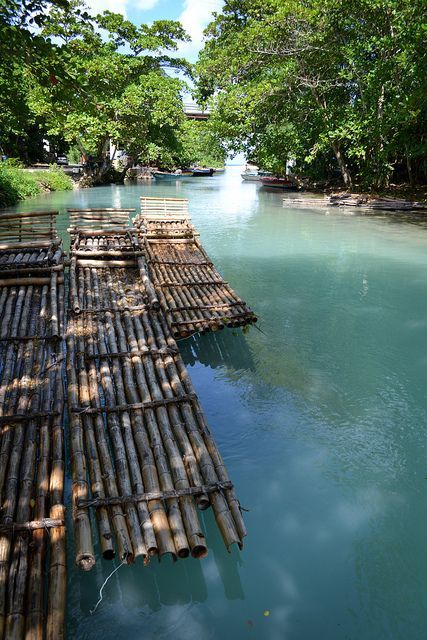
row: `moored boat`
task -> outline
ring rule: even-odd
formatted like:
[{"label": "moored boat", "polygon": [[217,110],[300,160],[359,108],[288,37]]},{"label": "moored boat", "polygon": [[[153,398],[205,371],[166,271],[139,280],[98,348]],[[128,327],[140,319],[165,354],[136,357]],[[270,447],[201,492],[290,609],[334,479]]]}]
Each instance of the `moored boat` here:
[{"label": "moored boat", "polygon": [[167,180],[173,181],[188,177],[190,177],[194,174],[191,172],[167,172],[155,171],[154,170],[153,175],[156,179]]},{"label": "moored boat", "polygon": [[259,182],[261,179],[261,175],[257,172],[249,172],[249,171],[241,174],[242,179],[246,181],[255,181]]},{"label": "moored boat", "polygon": [[214,172],[214,169],[210,168],[193,167],[192,173],[193,177],[201,177],[212,176]]},{"label": "moored boat", "polygon": [[261,182],[263,186],[270,187],[287,190],[294,191],[298,190],[298,184],[290,178],[282,178],[267,176],[261,178]]},{"label": "moored boat", "polygon": [[218,168],[213,168],[214,175],[215,174],[220,174],[225,172],[225,167],[220,167]]}]

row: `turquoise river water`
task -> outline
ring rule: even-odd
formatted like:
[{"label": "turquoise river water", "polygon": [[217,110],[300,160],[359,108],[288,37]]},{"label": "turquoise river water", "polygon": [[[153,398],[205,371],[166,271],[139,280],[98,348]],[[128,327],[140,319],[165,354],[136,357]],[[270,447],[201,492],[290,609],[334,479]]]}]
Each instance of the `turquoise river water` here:
[{"label": "turquoise river water", "polygon": [[249,532],[243,551],[226,552],[210,512],[203,515],[210,552],[207,559],[121,566],[104,588],[104,600],[91,616],[102,583],[118,562],[99,561],[90,573],[82,573],[73,566],[72,526],[69,522],[67,640],[241,640],[421,640],[427,637],[427,228],[402,218],[351,215],[347,212],[282,208],[283,194],[242,182],[235,166],[221,176],[164,184],[117,186],[54,194],[20,204],[20,210],[59,208],[61,230],[67,227],[65,207],[138,207],[140,194],[189,197],[191,214],[206,249],[225,278],[260,316],[259,328],[222,332],[181,341],[180,347],[243,507]]}]

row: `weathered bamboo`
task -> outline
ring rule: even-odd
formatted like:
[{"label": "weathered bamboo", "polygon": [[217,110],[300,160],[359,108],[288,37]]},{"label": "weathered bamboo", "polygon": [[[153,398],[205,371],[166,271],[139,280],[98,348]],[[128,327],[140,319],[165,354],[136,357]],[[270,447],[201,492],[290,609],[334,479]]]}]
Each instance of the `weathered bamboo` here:
[{"label": "weathered bamboo", "polygon": [[[219,275],[200,243],[194,228],[188,221],[188,217],[181,218],[174,204],[168,210],[168,199],[148,205],[159,210],[154,214],[143,210],[141,216],[137,217],[134,222],[144,240],[144,244],[148,259],[149,273],[153,280],[163,311],[167,313],[168,321],[175,337],[186,337],[196,332],[216,331],[226,326],[239,326],[256,322],[256,316]],[[178,206],[186,208],[187,204],[183,203]],[[144,200],[142,206],[147,207]]]},{"label": "weathered bamboo", "polygon": [[[227,547],[234,543],[243,544],[225,493],[232,491],[231,482],[220,478],[220,466],[212,460],[200,428],[201,420],[197,417],[201,410],[193,390],[189,394],[180,376],[179,353],[162,314],[156,311],[150,279],[137,241],[130,233],[81,232],[77,228],[72,248],[70,276],[70,298],[75,314],[70,323],[68,335],[68,367],[74,370],[70,375],[71,387],[77,387],[69,396],[73,471],[73,500],[75,527],[85,531],[76,534],[78,563],[90,532],[89,509],[96,507],[99,535],[103,533],[99,521],[103,509],[112,516],[112,509],[127,512],[126,524],[135,556],[163,555],[205,557],[207,550],[196,507],[205,508],[212,504],[217,522]],[[177,308],[190,322],[189,311],[200,303],[190,291],[176,295]],[[197,310],[199,320],[218,311],[225,302],[211,304],[203,298],[204,308]],[[120,260],[120,250],[126,255],[134,251],[134,260]],[[118,533],[114,527],[114,517],[111,531],[117,544]],[[79,258],[86,250],[90,256],[89,261]],[[138,500],[125,499],[136,495],[148,497]],[[110,473],[117,484],[105,482]]]},{"label": "weathered bamboo", "polygon": [[[145,557],[149,553],[153,553],[155,546],[153,539],[149,537],[149,545],[145,544],[142,538],[138,521],[138,515],[135,509],[126,510],[126,515],[129,526],[130,540],[123,520],[117,517],[123,514],[113,513],[114,523],[117,528],[120,523],[120,527],[116,532],[121,558],[131,562],[136,557],[141,556]],[[105,350],[105,338],[102,325],[94,323],[90,316],[87,321],[88,327],[86,344],[90,355],[95,354],[94,341],[94,334],[98,339],[98,349],[101,355]],[[90,389],[92,398],[97,400],[97,406],[100,406],[98,383],[98,376],[94,360],[89,365],[89,371]],[[99,292],[96,286],[92,291],[92,286],[89,269],[85,269],[85,277],[87,304],[91,306],[93,297],[98,303]],[[104,447],[102,458],[104,462],[104,467],[109,468],[109,457],[108,446],[101,432],[104,428],[103,419],[97,415],[97,432]],[[118,433],[114,432],[113,440],[116,444],[115,450],[116,454],[116,464],[121,462],[116,452],[123,450]],[[118,496],[118,488],[115,483],[107,487],[110,496],[113,491]],[[119,488],[124,491],[122,478],[119,478]],[[142,514],[146,519],[145,510]],[[133,545],[133,553],[131,545],[130,538]],[[103,361],[100,362],[102,371]]]},{"label": "weathered bamboo", "polygon": [[[0,637],[44,639],[45,592],[47,528],[53,533],[57,530],[61,531],[61,546],[65,553],[65,529],[62,489],[57,493],[56,510],[49,512],[48,493],[50,470],[53,465],[51,447],[52,424],[55,423],[56,440],[62,441],[62,396],[58,388],[61,384],[62,357],[59,335],[64,322],[63,287],[60,283],[62,252],[58,241],[46,243],[33,242],[31,246],[14,244],[12,253],[10,244],[0,255],[0,272],[10,274],[9,263],[24,273],[38,269],[40,265],[51,267],[58,263],[59,269],[49,269],[51,276],[41,285],[27,278],[25,282],[19,279],[19,286],[6,284],[0,292],[0,334],[3,342],[0,347],[6,362],[0,373],[0,419],[1,423],[0,470],[0,495],[3,506],[0,525]],[[63,567],[49,596],[47,606],[53,605],[57,613],[55,637],[62,637],[65,606],[65,598],[55,603],[56,594],[65,593],[65,555]],[[57,464],[63,465],[62,444],[57,453]]]},{"label": "weathered bamboo", "polygon": [[[181,457],[172,437],[166,408],[161,406],[154,410],[146,409],[147,425],[151,440],[157,442],[157,454],[158,464],[162,464],[163,473],[161,475],[164,490],[169,490],[173,487],[188,486],[185,470]],[[170,500],[168,506],[170,526],[173,533],[177,552],[180,557],[186,557],[189,552],[189,544],[192,552],[195,547],[200,548],[200,541],[199,537],[200,529],[195,513],[191,513],[193,503],[181,501],[181,514],[177,500]],[[132,359],[138,391],[143,399],[148,400],[147,406],[152,400],[156,401],[163,397],[157,381],[152,357],[142,357],[135,355]],[[137,344],[131,318],[125,315],[124,320],[124,331],[119,333],[123,344],[126,340],[125,335],[130,343],[135,348]],[[198,541],[188,542],[184,527]],[[171,462],[171,472],[168,471],[167,459]],[[153,360],[161,359],[161,356],[155,356]],[[138,398],[136,388],[133,397]],[[127,379],[132,379],[130,370]],[[134,321],[138,322],[138,317],[132,317]]]}]

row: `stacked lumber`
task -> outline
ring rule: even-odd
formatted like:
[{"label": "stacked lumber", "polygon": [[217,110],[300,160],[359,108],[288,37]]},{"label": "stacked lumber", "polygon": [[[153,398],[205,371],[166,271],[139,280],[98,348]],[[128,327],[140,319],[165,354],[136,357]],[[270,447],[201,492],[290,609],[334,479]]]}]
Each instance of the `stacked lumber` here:
[{"label": "stacked lumber", "polygon": [[[215,518],[227,548],[234,544],[241,546],[246,532],[236,496],[183,362],[148,277],[139,241],[125,228],[120,230],[117,226],[113,229],[75,229],[72,236],[70,278],[70,317],[67,334],[67,367],[71,441],[73,518],[75,537],[75,560],[80,569],[89,570],[95,563],[94,540],[96,531],[103,558],[110,559],[117,554],[122,562],[131,563],[139,556],[147,563],[151,556],[189,557],[203,558],[207,553],[207,546],[197,510],[212,506]],[[90,512],[96,513],[96,526]]]},{"label": "stacked lumber", "polygon": [[[65,517],[63,501],[64,473],[63,410],[63,357],[64,311],[63,254],[59,239],[36,241],[36,235],[31,232],[32,241],[19,243],[28,215],[20,219],[15,214],[7,228],[11,242],[3,242],[0,249],[0,580],[0,638],[44,638],[51,640],[64,637],[65,592],[66,588]],[[31,216],[31,226],[36,228],[37,216]],[[46,219],[42,213],[41,227]]]},{"label": "stacked lumber", "polygon": [[317,198],[284,198],[283,203],[285,207],[301,206],[305,208],[322,207],[343,207],[362,208],[372,210],[407,211],[420,210],[418,211],[427,210],[427,202],[416,202],[388,197],[372,197],[366,194],[339,193]]},{"label": "stacked lumber", "polygon": [[143,198],[141,200],[141,214],[133,221],[144,248],[150,276],[155,288],[163,311],[175,338],[184,338],[197,332],[204,333],[228,327],[242,326],[256,322],[257,318],[245,302],[241,300],[229,285],[220,275],[204,250],[188,213],[188,201],[183,199],[157,198]]}]

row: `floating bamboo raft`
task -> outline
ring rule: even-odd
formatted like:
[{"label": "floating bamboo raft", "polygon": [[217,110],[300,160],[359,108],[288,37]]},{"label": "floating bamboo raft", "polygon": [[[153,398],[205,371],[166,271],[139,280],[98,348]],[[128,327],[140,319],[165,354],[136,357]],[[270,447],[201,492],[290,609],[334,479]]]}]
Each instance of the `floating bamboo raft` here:
[{"label": "floating bamboo raft", "polygon": [[344,207],[361,208],[371,210],[410,211],[423,211],[427,210],[427,202],[416,202],[393,198],[377,198],[368,196],[364,194],[339,193],[321,197],[283,198],[283,207],[291,207],[298,206],[306,208],[329,207]]},{"label": "floating bamboo raft", "polygon": [[198,234],[191,223],[188,211],[188,201],[183,199],[163,198],[142,198],[141,199],[141,213],[134,221],[144,248],[150,276],[153,282],[163,311],[166,316],[174,338],[183,338],[198,332],[203,333],[229,327],[243,326],[257,321],[256,316],[246,304],[222,278],[204,250],[198,238]]},{"label": "floating bamboo raft", "polygon": [[[151,556],[169,554],[172,558],[203,557],[207,554],[207,546],[197,511],[211,506],[227,549],[236,542],[241,548],[246,531],[236,496],[183,362],[148,277],[142,249],[136,236],[125,229],[91,230],[87,228],[75,229],[72,235],[70,277],[70,318],[67,335],[67,368],[71,439],[73,515],[77,565],[87,571],[95,564],[94,530],[95,525],[103,558],[113,558],[116,553],[121,560],[131,564],[139,555],[146,563]],[[96,513],[96,525],[90,512]]]},{"label": "floating bamboo raft", "polygon": [[[33,638],[59,639],[64,637],[65,592],[66,586],[65,527],[63,497],[64,475],[63,410],[63,370],[64,296],[62,248],[51,226],[56,214],[34,213],[22,215],[10,215],[6,224],[2,215],[0,226],[7,234],[8,242],[3,239],[0,248],[0,491],[1,501],[0,524],[0,638],[14,639]],[[42,240],[35,239],[40,231]]]}]

